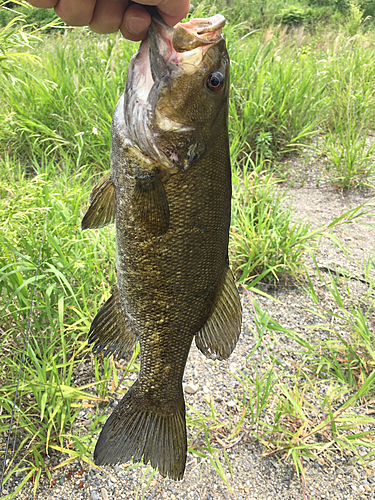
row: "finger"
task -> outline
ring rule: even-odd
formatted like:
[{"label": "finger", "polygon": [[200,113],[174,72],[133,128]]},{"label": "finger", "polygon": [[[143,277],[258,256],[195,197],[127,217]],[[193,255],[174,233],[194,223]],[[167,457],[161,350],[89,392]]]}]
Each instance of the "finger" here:
[{"label": "finger", "polygon": [[136,4],[131,4],[125,12],[121,26],[120,25],[120,30],[124,37],[130,40],[137,41],[143,40],[147,35],[147,30],[151,23],[151,18],[148,12],[141,6]]},{"label": "finger", "polygon": [[73,26],[84,26],[90,24],[93,17],[94,10],[96,2],[95,0],[59,0],[58,4],[56,5],[55,10],[56,14],[67,24]]},{"label": "finger", "polygon": [[53,8],[58,2],[58,0],[28,0],[28,4],[29,2],[32,6],[42,8]]},{"label": "finger", "polygon": [[181,0],[178,2],[167,0],[161,3],[157,7],[161,15],[164,20],[169,26],[173,26],[179,22],[185,17],[186,17],[189,11],[190,7],[190,0]]},{"label": "finger", "polygon": [[183,19],[188,13],[190,8],[190,0],[136,0],[138,4],[148,5],[152,5],[157,6],[158,10],[165,22],[171,26],[173,26]]},{"label": "finger", "polygon": [[97,0],[91,22],[89,23],[89,27],[94,31],[98,33],[113,33],[117,31],[122,23],[123,17],[128,4],[128,0]]}]

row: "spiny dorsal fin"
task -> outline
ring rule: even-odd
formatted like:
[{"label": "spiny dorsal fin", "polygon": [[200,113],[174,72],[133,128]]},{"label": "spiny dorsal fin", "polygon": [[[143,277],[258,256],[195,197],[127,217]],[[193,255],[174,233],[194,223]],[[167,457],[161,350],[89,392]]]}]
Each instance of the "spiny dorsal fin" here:
[{"label": "spiny dorsal fin", "polygon": [[104,355],[108,355],[113,354],[120,359],[126,352],[132,348],[136,341],[136,338],[121,307],[119,300],[119,292],[116,284],[112,290],[112,295],[102,307],[97,314],[92,323],[89,334],[89,343],[94,344],[94,351],[97,353],[104,351]]},{"label": "spiny dorsal fin", "polygon": [[81,225],[82,229],[97,229],[105,226],[113,222],[115,217],[115,190],[114,185],[110,177],[110,172],[102,178],[99,181],[92,190],[89,197],[90,206],[83,219]]},{"label": "spiny dorsal fin", "polygon": [[232,273],[228,267],[218,292],[213,310],[205,325],[195,336],[195,341],[197,346],[207,357],[215,359],[227,359],[235,348],[241,330],[242,308],[238,293],[233,277]]},{"label": "spiny dorsal fin", "polygon": [[155,236],[159,236],[164,234],[168,231],[170,214],[168,202],[163,184],[158,175],[151,174],[146,177],[136,179],[136,184],[132,200],[135,216],[138,222],[145,231]]}]

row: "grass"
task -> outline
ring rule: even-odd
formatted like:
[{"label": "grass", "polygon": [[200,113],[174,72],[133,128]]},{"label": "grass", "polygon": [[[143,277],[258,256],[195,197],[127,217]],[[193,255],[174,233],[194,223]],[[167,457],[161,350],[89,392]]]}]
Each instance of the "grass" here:
[{"label": "grass", "polygon": [[[232,492],[232,466],[228,449],[246,433],[265,446],[265,454],[292,461],[302,478],[309,458],[327,462],[340,452],[364,462],[374,456],[374,417],[367,410],[373,405],[375,368],[374,309],[374,256],[363,264],[366,286],[360,296],[352,291],[349,282],[313,269],[331,302],[325,303],[304,262],[316,247],[322,234],[332,235],[334,227],[357,220],[371,209],[356,207],[315,231],[306,222],[296,221],[281,190],[274,166],[284,153],[297,152],[318,133],[327,133],[323,146],[330,180],[341,189],[371,184],[374,160],[370,132],[374,125],[374,34],[369,30],[364,37],[357,18],[348,21],[355,37],[343,29],[338,33],[326,28],[308,32],[305,27],[273,26],[271,22],[286,2],[267,3],[262,17],[257,2],[199,3],[195,15],[207,15],[225,7],[231,23],[225,29],[232,63],[230,126],[234,192],[230,252],[235,275],[246,288],[255,319],[255,342],[241,371],[233,376],[239,384],[233,395],[236,405],[234,412],[221,414],[208,396],[201,409],[188,408],[189,450],[197,460],[197,468],[208,463]],[[127,361],[93,356],[86,340],[91,320],[105,301],[115,280],[115,240],[113,228],[81,232],[80,223],[91,188],[109,166],[110,125],[112,112],[124,86],[127,65],[137,46],[115,35],[100,36],[82,28],[52,35],[25,29],[22,19],[9,20],[0,31],[0,282],[1,312],[0,348],[3,354],[0,369],[0,433],[8,432],[44,225],[46,226],[41,263],[36,282],[34,306],[17,401],[11,447],[5,475],[6,498],[14,498],[31,479],[35,495],[42,477],[51,478],[52,469],[47,455],[58,455],[61,467],[78,459],[92,465],[91,457],[97,434],[105,418],[104,410],[131,382],[131,375],[138,370],[137,352]],[[279,283],[281,276],[291,274],[298,279],[313,314],[319,319],[305,336],[283,327],[257,304],[259,281]],[[155,475],[146,467],[136,495],[144,496]],[[290,361],[283,337],[294,343],[293,354],[299,362]],[[10,487],[17,472],[23,477],[16,491]],[[82,408],[89,408],[88,420],[82,420]],[[278,350],[286,354],[284,363],[274,353]],[[84,367],[89,374],[88,381],[82,380]],[[249,21],[248,8],[257,15]]]},{"label": "grass", "polygon": [[340,131],[334,135],[330,133],[325,136],[324,149],[327,159],[326,171],[331,183],[341,189],[349,189],[354,187],[371,185],[372,180],[375,173],[375,165],[374,161],[375,153],[375,144],[370,136],[365,133],[360,133],[352,124],[348,124],[346,132]]},{"label": "grass", "polygon": [[243,158],[240,165],[235,171],[233,177],[234,190],[230,248],[232,267],[239,283],[251,283],[252,287],[262,280],[276,283],[282,275],[288,275],[298,274],[303,266],[305,255],[314,245],[313,241],[317,238],[317,233],[310,232],[310,223],[298,221],[293,223],[293,212],[286,202],[286,194],[279,194],[276,190],[278,182],[277,178],[260,157],[255,164],[250,155]]},{"label": "grass", "polygon": [[[98,360],[92,360],[96,383],[76,387],[73,374],[85,359],[90,359],[86,336],[91,317],[104,301],[106,295],[91,297],[93,290],[107,288],[113,278],[114,268],[108,269],[107,261],[114,263],[114,235],[107,231],[97,234],[81,233],[79,226],[82,195],[85,191],[82,181],[85,171],[66,178],[62,175],[54,190],[46,172],[27,178],[21,166],[8,161],[2,162],[1,189],[2,193],[0,278],[2,297],[2,324],[1,347],[4,356],[0,374],[2,382],[0,394],[3,410],[0,427],[4,433],[8,429],[20,363],[24,335],[29,310],[45,216],[46,220],[45,242],[35,292],[34,311],[25,356],[14,430],[23,442],[28,442],[29,451],[19,463],[17,453],[13,453],[11,473],[23,467],[40,477],[42,452],[48,454],[50,450],[70,448],[85,460],[99,416],[93,419],[89,433],[72,429],[81,406],[89,406],[106,398],[107,390],[103,391],[103,384],[108,383],[115,377],[116,369],[107,359],[99,370]],[[97,247],[105,249],[98,258]],[[42,168],[55,168],[54,163]],[[12,177],[18,180],[10,186]],[[60,198],[63,191],[66,197]]]},{"label": "grass", "polygon": [[[280,326],[276,321],[263,316],[261,323],[274,332],[282,332],[294,339],[301,349],[292,350],[299,360],[292,366],[282,366],[277,369],[277,362],[271,355],[272,367],[268,372],[275,380],[268,403],[268,413],[271,407],[271,418],[261,420],[257,434],[269,451],[266,455],[284,455],[284,459],[291,456],[298,472],[304,474],[303,459],[307,457],[330,463],[339,449],[365,464],[365,459],[375,455],[374,430],[374,420],[370,412],[365,412],[366,402],[370,402],[374,396],[375,372],[373,368],[363,371],[360,379],[353,377],[353,368],[347,364],[347,356],[350,352],[358,362],[362,348],[368,350],[375,340],[373,333],[368,336],[359,337],[354,350],[336,329],[332,332],[332,323],[325,317],[322,323],[315,325],[310,329],[321,332],[315,339],[323,338],[322,332],[326,332],[327,341],[316,341],[312,335],[306,340]],[[336,306],[345,315],[350,316],[342,306],[343,294],[336,286],[336,294],[329,286],[330,298],[335,300],[333,314],[337,315]],[[315,303],[314,313],[322,318],[324,309]],[[316,297],[314,287],[310,279],[308,292],[312,298]],[[289,373],[290,383],[284,383],[285,372]],[[368,452],[359,454],[358,447],[362,447]],[[352,310],[351,320],[356,321]],[[277,336],[271,335],[277,344]],[[345,326],[350,330],[350,321]],[[276,367],[277,375],[273,374]],[[353,301],[353,297],[348,298]]]},{"label": "grass", "polygon": [[[328,127],[336,141],[340,133],[347,137],[354,132],[362,138],[374,124],[374,59],[373,40],[368,36],[350,42],[344,35],[329,40],[323,45],[316,40],[304,45],[305,34],[301,31],[289,37],[282,28],[270,28],[262,35],[257,32],[243,37],[241,25],[237,29],[228,27],[228,41],[232,64],[232,97],[230,103],[230,133],[235,158],[244,148],[271,160],[291,151],[298,151],[316,132],[317,127]],[[3,81],[0,90],[6,105],[2,115],[2,151],[12,151],[18,159],[31,163],[45,155],[52,157],[63,164],[65,157],[74,158],[78,166],[89,164],[107,170],[109,163],[110,126],[112,112],[124,85],[127,65],[137,46],[114,35],[101,37],[84,29],[56,37],[46,36],[36,47],[36,51],[44,54],[43,64],[36,65],[34,61],[26,62],[13,68],[11,77]],[[349,186],[364,176],[362,170],[352,168],[342,182]],[[351,64],[351,72],[347,71],[348,57]]]}]

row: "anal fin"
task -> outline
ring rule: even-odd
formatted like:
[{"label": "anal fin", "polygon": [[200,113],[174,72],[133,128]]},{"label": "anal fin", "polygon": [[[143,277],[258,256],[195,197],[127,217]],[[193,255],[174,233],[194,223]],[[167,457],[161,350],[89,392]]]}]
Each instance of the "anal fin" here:
[{"label": "anal fin", "polygon": [[165,234],[168,229],[170,216],[168,202],[162,181],[158,175],[151,174],[144,177],[137,177],[136,184],[132,200],[135,216],[138,222],[145,231],[155,236],[159,236]]},{"label": "anal fin", "polygon": [[203,327],[195,336],[195,342],[200,351],[208,357],[214,359],[227,359],[234,349],[238,340],[241,331],[242,309],[238,293],[231,270],[227,268],[221,285],[219,288],[212,313]]},{"label": "anal fin", "polygon": [[81,226],[82,229],[97,229],[105,226],[113,222],[115,217],[115,190],[114,185],[110,177],[110,173],[108,173],[95,185],[90,194],[89,199],[90,205],[82,221]]},{"label": "anal fin", "polygon": [[120,358],[135,345],[136,338],[120,305],[118,288],[115,286],[112,291],[112,295],[101,308],[94,319],[91,326],[89,334],[89,343],[94,345],[94,351],[97,353],[103,351],[105,355],[113,354]]}]

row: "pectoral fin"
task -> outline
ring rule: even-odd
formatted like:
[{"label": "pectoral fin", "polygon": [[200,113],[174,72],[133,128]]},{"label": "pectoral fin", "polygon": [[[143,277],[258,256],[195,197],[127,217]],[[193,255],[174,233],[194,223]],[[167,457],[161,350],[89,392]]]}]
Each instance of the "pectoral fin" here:
[{"label": "pectoral fin", "polygon": [[110,178],[110,173],[109,173],[101,179],[94,187],[89,197],[90,206],[83,219],[81,225],[82,229],[95,229],[103,227],[113,222],[115,217],[115,189],[112,181]]},{"label": "pectoral fin", "polygon": [[115,286],[112,291],[112,295],[102,307],[94,319],[91,326],[89,334],[89,343],[94,345],[94,351],[97,353],[104,351],[104,355],[108,355],[113,354],[120,359],[126,352],[132,348],[136,341],[136,338],[120,305],[118,288]]},{"label": "pectoral fin", "polygon": [[207,357],[215,359],[227,359],[235,348],[241,330],[242,308],[238,293],[233,277],[232,273],[228,267],[218,292],[213,310],[205,325],[195,336],[195,341],[197,346]]},{"label": "pectoral fin", "polygon": [[132,202],[135,216],[139,224],[143,227],[145,231],[155,236],[159,236],[164,234],[168,231],[170,215],[168,202],[163,184],[158,175],[151,174],[146,177],[137,178]]}]

